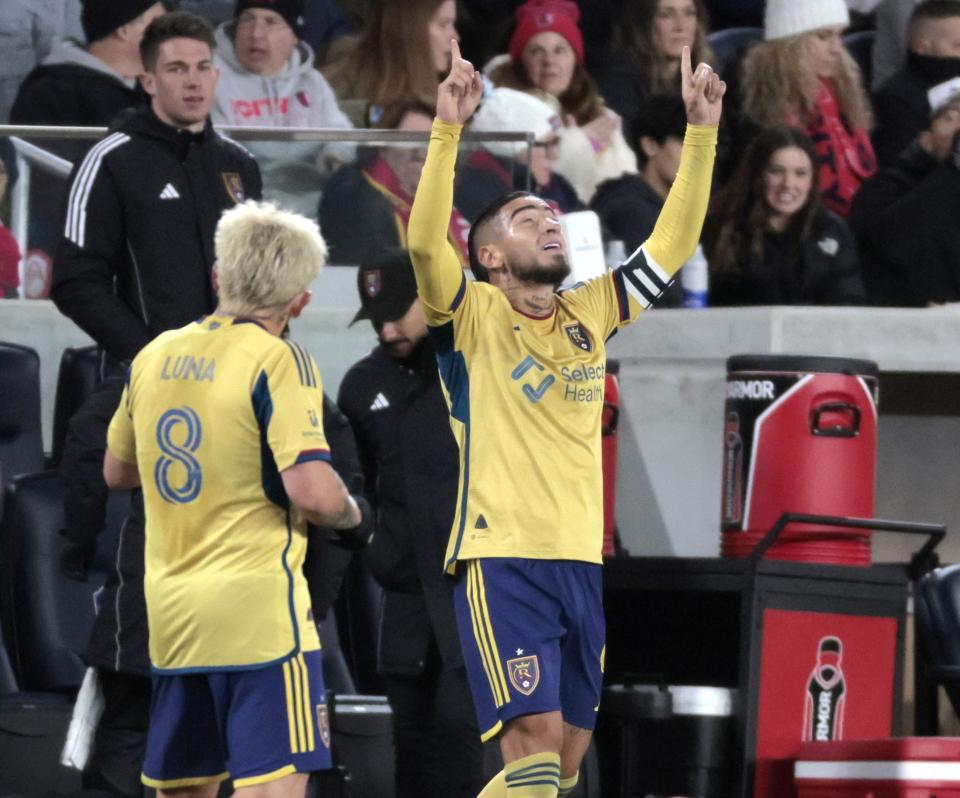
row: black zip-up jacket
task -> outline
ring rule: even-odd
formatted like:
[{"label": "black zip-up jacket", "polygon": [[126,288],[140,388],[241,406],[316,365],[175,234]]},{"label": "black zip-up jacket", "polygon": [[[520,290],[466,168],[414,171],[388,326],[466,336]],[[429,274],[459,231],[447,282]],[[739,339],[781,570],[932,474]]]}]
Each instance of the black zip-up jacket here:
[{"label": "black zip-up jacket", "polygon": [[74,167],[67,194],[63,235],[54,260],[51,296],[59,309],[92,337],[113,361],[128,361],[157,334],[181,326],[215,309],[211,272],[214,261],[213,236],[220,214],[242,200],[261,198],[261,179],[255,160],[246,150],[216,133],[208,122],[199,134],[178,130],[162,123],[148,107],[129,114]]},{"label": "black zip-up jacket", "polygon": [[937,85],[960,75],[960,58],[948,58],[923,55],[910,51],[904,68],[887,80],[877,91],[874,98],[875,126],[872,139],[878,162],[883,166],[890,166],[895,164],[900,153],[924,130],[929,127],[931,111],[927,94],[928,90]]},{"label": "black zip-up jacket", "polygon": [[350,368],[341,383],[337,402],[353,427],[363,469],[367,497],[377,509],[377,530],[365,553],[367,565],[384,590],[377,665],[381,673],[412,676],[423,672],[433,639],[445,667],[462,666],[453,605],[451,580],[443,575],[444,552],[454,517],[457,490],[459,454],[450,427],[432,344],[426,338],[407,361],[397,361],[382,344]]}]

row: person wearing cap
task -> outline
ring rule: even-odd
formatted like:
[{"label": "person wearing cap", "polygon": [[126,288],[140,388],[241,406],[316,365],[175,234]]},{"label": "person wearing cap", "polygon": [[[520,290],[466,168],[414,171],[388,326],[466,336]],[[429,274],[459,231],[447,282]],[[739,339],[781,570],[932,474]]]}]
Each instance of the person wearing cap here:
[{"label": "person wearing cap", "polygon": [[494,88],[471,119],[469,128],[476,133],[514,131],[528,132],[534,134],[534,142],[528,153],[526,145],[510,142],[486,141],[470,156],[461,171],[457,193],[457,206],[470,218],[476,218],[489,203],[506,191],[526,188],[528,173],[532,190],[552,204],[559,214],[584,209],[571,183],[552,169],[559,155],[561,123],[559,116],[549,105],[533,95],[507,88]]},{"label": "person wearing cap", "polygon": [[872,138],[879,163],[883,166],[893,163],[901,152],[929,124],[931,109],[927,95],[928,91],[953,79],[960,79],[960,0],[925,0],[912,11],[908,31],[908,50],[906,64],[877,90],[874,96],[876,123]]},{"label": "person wearing cap", "polygon": [[960,213],[960,84],[959,80],[954,91],[930,91],[928,98],[932,111],[929,123],[912,144],[905,149],[892,166],[882,168],[875,177],[864,183],[854,200],[850,221],[859,242],[868,297],[873,304],[900,306],[919,306],[960,301],[960,228],[957,223]]},{"label": "person wearing cap", "polygon": [[[151,102],[123,120],[76,164],[68,182],[64,224],[54,259],[51,297],[59,310],[91,337],[103,353],[101,388],[90,396],[70,421],[61,467],[65,477],[65,527],[61,565],[66,577],[84,581],[104,522],[106,497],[102,466],[107,427],[120,398],[131,359],[156,336],[211,312],[217,303],[212,282],[215,228],[222,212],[247,199],[261,197],[261,181],[256,162],[246,150],[216,133],[208,119],[218,75],[213,63],[213,29],[205,19],[184,11],[157,16],[145,30],[140,45],[144,71],[141,80]],[[98,614],[84,658],[97,671],[106,704],[84,776],[84,785],[132,796],[140,793],[139,771],[150,691],[150,666],[147,654],[147,626],[143,595],[143,503],[135,495],[118,550],[117,569],[108,576],[103,596],[105,611]]]},{"label": "person wearing cap", "polygon": [[46,59],[28,74],[21,85],[10,111],[11,124],[42,125],[106,126],[125,108],[142,104],[148,99],[139,88],[138,77],[143,71],[139,48],[144,31],[151,21],[166,12],[163,3],[156,0],[83,0],[81,20],[87,45],[68,39],[57,42]]},{"label": "person wearing cap", "polygon": [[492,203],[472,226],[468,250],[475,281],[467,281],[445,236],[461,130],[484,94],[482,77],[453,44],[453,66],[437,95],[437,114],[410,221],[409,242],[420,298],[448,401],[450,422],[461,453],[459,495],[443,567],[455,577],[454,600],[458,629],[482,739],[499,741],[506,767],[480,793],[481,798],[558,798],[572,793],[596,723],[605,653],[601,574],[603,515],[600,433],[608,338],[640,317],[696,248],[708,201],[725,85],[707,64],[692,67],[689,48],[683,50],[681,81],[688,122],[678,174],[653,233],[632,259],[616,269],[562,292],[557,290],[569,274],[568,243],[550,204],[528,192],[509,192]]},{"label": "person wearing cap", "polygon": [[451,584],[443,575],[443,553],[453,516],[457,493],[458,453],[449,425],[435,359],[408,251],[393,248],[367,262],[357,271],[361,307],[352,321],[368,320],[377,334],[379,345],[349,369],[340,386],[338,402],[353,427],[364,470],[368,501],[377,509],[378,520],[374,536],[365,553],[366,563],[383,590],[377,663],[392,711],[397,798],[447,797],[473,798],[482,786],[482,751],[456,629]]},{"label": "person wearing cap", "polygon": [[637,169],[636,157],[624,139],[620,117],[606,106],[584,65],[585,54],[583,36],[578,24],[580,14],[576,4],[570,0],[528,0],[516,9],[516,23],[510,38],[508,54],[494,59],[486,68],[493,84],[535,94],[556,107],[563,124],[560,130],[560,147],[555,170],[571,182],[582,202],[588,204],[599,182]]},{"label": "person wearing cap", "polygon": [[[304,24],[304,0],[236,0],[233,19],[217,27],[215,61],[221,75],[211,116],[215,124],[236,126],[340,129],[349,130],[353,125],[340,108],[333,91],[322,74],[314,66],[315,51],[301,38]],[[319,188],[325,176],[335,167],[352,159],[355,153],[355,145],[340,142],[294,141],[289,138],[246,143],[259,161],[268,193],[288,207],[311,216],[320,197]]]},{"label": "person wearing cap", "polygon": [[849,10],[844,0],[767,0],[764,22],[764,40],[748,51],[742,66],[742,112],[746,124],[742,132],[746,137],[750,124],[760,128],[786,123],[803,129],[817,144],[820,191],[826,208],[845,218],[849,213],[851,201],[861,183],[876,172],[876,159],[869,135],[871,116],[869,101],[858,67],[844,46],[841,37],[849,22]]}]

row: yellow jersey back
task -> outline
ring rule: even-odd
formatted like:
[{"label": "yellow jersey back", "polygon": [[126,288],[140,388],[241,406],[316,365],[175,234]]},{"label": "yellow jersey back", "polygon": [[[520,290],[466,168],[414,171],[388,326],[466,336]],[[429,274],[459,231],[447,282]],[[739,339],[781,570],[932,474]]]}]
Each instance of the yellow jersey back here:
[{"label": "yellow jersey back", "polygon": [[301,569],[306,551],[306,523],[293,515],[279,473],[300,461],[330,459],[322,423],[322,390],[320,376],[312,357],[297,345],[273,336],[254,321],[213,316],[159,336],[135,357],[122,401],[108,429],[108,447],[115,457],[139,466],[146,514],[145,590],[150,632],[150,658],[155,671],[165,673],[262,667],[320,646]]}]

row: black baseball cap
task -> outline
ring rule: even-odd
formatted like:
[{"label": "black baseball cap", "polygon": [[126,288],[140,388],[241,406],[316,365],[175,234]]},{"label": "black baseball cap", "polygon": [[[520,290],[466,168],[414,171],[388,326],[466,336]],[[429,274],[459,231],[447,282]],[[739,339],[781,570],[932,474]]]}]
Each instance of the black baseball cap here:
[{"label": "black baseball cap", "polygon": [[357,281],[361,307],[351,322],[351,325],[361,319],[368,319],[375,323],[382,323],[399,319],[407,313],[417,296],[417,287],[412,263],[408,250],[393,248],[386,251],[358,269]]}]

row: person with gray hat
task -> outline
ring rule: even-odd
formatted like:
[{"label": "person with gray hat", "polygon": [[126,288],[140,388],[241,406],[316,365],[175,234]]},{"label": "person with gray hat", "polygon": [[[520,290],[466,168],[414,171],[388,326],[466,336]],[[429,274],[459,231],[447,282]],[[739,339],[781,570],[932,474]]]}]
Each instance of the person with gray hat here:
[{"label": "person with gray hat", "polygon": [[341,384],[337,402],[353,426],[367,487],[367,498],[377,511],[376,531],[365,553],[366,563],[383,590],[377,667],[392,709],[397,798],[435,797],[472,798],[483,786],[482,755],[463,659],[459,649],[450,581],[442,574],[442,558],[457,495],[458,452],[447,421],[447,410],[408,252],[392,248],[359,267],[358,284],[361,306],[353,321],[370,320],[380,344],[349,369]]}]

